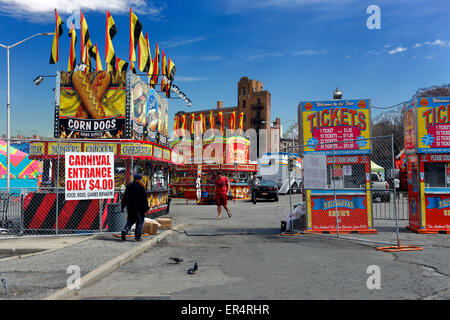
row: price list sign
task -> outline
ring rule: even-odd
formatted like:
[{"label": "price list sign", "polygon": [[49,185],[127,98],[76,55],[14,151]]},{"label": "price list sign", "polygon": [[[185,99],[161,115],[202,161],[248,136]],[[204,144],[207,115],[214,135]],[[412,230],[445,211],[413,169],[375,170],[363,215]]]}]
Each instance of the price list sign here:
[{"label": "price list sign", "polygon": [[303,137],[304,151],[305,154],[318,153],[331,155],[360,154],[369,154],[371,149],[370,136],[370,99],[359,99],[357,100],[309,101],[300,103],[299,108],[299,115],[301,123],[301,133]]}]

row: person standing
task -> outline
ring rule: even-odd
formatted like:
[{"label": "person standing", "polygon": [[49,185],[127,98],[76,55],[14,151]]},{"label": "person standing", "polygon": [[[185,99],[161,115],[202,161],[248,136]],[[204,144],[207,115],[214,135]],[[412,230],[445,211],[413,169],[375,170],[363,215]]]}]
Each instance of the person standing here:
[{"label": "person standing", "polygon": [[260,181],[258,179],[256,174],[253,174],[253,177],[251,181],[250,182],[251,195],[251,199],[254,205],[255,203],[256,205],[256,191],[259,185],[260,185]]},{"label": "person standing", "polygon": [[196,185],[197,204],[200,204],[201,200],[201,191],[202,193],[201,186],[201,175],[199,174],[197,174]]},{"label": "person standing", "polygon": [[227,206],[228,194],[229,189],[230,191],[230,183],[228,178],[224,176],[222,172],[219,172],[216,181],[215,179],[216,193],[216,200],[218,212],[218,218],[217,216],[216,220],[220,220],[221,218],[221,207],[223,206],[225,209],[229,217],[233,216]]},{"label": "person standing", "polygon": [[133,224],[136,224],[135,231],[135,240],[140,241],[142,240],[141,236],[144,222],[144,218],[145,214],[149,209],[147,197],[145,189],[142,180],[142,176],[138,174],[134,176],[134,181],[127,186],[124,193],[121,204],[121,210],[123,213],[125,206],[127,209],[127,221],[125,226],[121,234],[121,237],[124,242],[126,240],[126,236],[129,232]]},{"label": "person standing", "polygon": [[400,181],[396,176],[394,179],[394,185],[396,193],[396,198],[399,199],[399,195]]}]

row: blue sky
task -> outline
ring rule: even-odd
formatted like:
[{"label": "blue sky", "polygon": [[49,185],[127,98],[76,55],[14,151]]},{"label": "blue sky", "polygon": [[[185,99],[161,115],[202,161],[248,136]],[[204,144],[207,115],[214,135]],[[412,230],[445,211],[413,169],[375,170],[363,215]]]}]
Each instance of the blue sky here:
[{"label": "blue sky", "polygon": [[[237,102],[237,83],[243,75],[262,81],[272,97],[272,120],[279,116],[284,121],[297,118],[297,104],[303,100],[329,100],[335,87],[340,87],[347,99],[370,98],[373,106],[383,107],[393,105],[410,98],[418,88],[449,83],[450,59],[450,30],[448,26],[449,2],[432,0],[398,0],[382,1],[336,0],[251,0],[243,2],[238,0],[192,1],[95,0],[51,1],[36,0],[32,2],[23,0],[0,0],[0,44],[11,44],[38,32],[55,31],[53,10],[55,6],[64,21],[84,3],[82,7],[94,44],[96,41],[103,58],[104,54],[106,8],[110,10],[119,30],[113,42],[118,57],[128,60],[129,32],[128,13],[130,5],[143,24],[144,32],[148,32],[153,56],[156,41],[175,62],[177,69],[175,82],[192,101],[192,110],[216,107],[216,100],[223,100],[224,106],[235,106]],[[53,102],[54,79],[49,77],[37,88],[31,80],[38,75],[53,75],[57,67],[48,63],[52,37],[39,37],[11,50],[11,133],[52,135],[54,113]],[[6,50],[0,49],[0,133],[6,133]],[[370,30],[365,26],[369,14],[365,12],[369,5],[378,5],[381,10],[381,29]],[[60,42],[60,69],[66,69],[69,46],[68,31],[66,27]],[[187,109],[182,100],[171,100],[169,106],[171,121],[176,112]],[[373,108],[372,117],[381,112]]]}]

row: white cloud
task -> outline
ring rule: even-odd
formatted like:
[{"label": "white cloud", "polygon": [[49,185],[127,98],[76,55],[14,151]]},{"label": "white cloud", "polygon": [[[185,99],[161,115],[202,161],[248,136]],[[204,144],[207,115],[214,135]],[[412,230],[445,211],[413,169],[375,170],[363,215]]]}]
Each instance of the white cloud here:
[{"label": "white cloud", "polygon": [[207,80],[206,78],[196,77],[189,77],[177,76],[175,79],[176,82],[190,82],[203,81]]},{"label": "white cloud", "polygon": [[394,49],[389,51],[388,53],[390,54],[394,54],[403,52],[407,50],[408,49],[400,46]]},{"label": "white cloud", "polygon": [[424,58],[428,60],[431,59],[433,59],[435,57],[432,53],[431,55],[429,55],[426,57]]},{"label": "white cloud", "polygon": [[175,39],[161,42],[160,45],[161,48],[169,48],[181,46],[206,40],[207,38],[208,37],[201,36],[199,37],[198,37],[190,39]]},{"label": "white cloud", "polygon": [[295,55],[319,55],[324,54],[327,52],[323,49],[319,50],[318,51],[310,49],[308,49],[306,50],[293,52],[292,54]]},{"label": "white cloud", "polygon": [[422,43],[416,43],[413,47],[413,48],[417,48],[421,47],[425,45],[430,46],[439,46],[441,47],[450,46],[450,41],[438,39],[436,39],[436,40],[432,42],[430,41],[426,41]]},{"label": "white cloud", "polygon": [[0,0],[0,12],[4,15],[11,15],[17,18],[21,18],[38,22],[47,20],[54,16],[55,7],[60,15],[69,15],[81,9],[85,12],[93,11],[100,12],[106,12],[107,9],[112,13],[124,14],[129,12],[130,6],[135,13],[150,15],[156,17],[162,14],[163,8],[150,4],[143,0],[55,0]]},{"label": "white cloud", "polygon": [[423,46],[424,45],[420,43],[416,43],[414,46],[414,48],[418,48]]}]

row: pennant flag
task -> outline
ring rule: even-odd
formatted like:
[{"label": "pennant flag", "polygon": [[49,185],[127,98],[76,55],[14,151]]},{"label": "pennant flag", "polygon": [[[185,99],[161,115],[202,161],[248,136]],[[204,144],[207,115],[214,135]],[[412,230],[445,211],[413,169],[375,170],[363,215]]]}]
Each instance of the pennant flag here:
[{"label": "pennant flag", "polygon": [[170,89],[173,81],[174,81],[176,69],[174,62],[169,58],[168,61],[166,74],[168,78],[168,82],[166,85],[166,95],[169,99],[170,97]]},{"label": "pennant flag", "polygon": [[130,68],[133,73],[136,74],[136,69],[134,64],[133,61],[130,61]]},{"label": "pennant flag", "polygon": [[128,62],[125,61],[119,58],[116,58],[116,61],[115,70],[118,70],[120,72],[126,72],[128,67]]},{"label": "pennant flag", "polygon": [[71,38],[71,42],[70,49],[68,65],[67,72],[71,72],[74,70],[76,63],[75,44],[76,46],[76,33],[73,24],[71,25],[71,29],[69,33],[69,37]]},{"label": "pennant flag", "polygon": [[223,113],[224,112],[220,111],[219,110],[218,115],[220,123],[220,130],[223,137],[224,132],[223,125]]},{"label": "pennant flag", "polygon": [[59,38],[62,36],[63,32],[63,23],[57,12],[55,8],[56,25],[52,44],[50,60],[50,64],[57,64],[55,63],[59,61]]},{"label": "pennant flag", "polygon": [[199,118],[199,130],[200,134],[203,134],[204,132],[204,124],[203,126],[204,121],[204,117],[203,112],[201,113],[200,114],[198,118]]},{"label": "pennant flag", "polygon": [[191,118],[190,133],[191,135],[195,133],[195,113],[193,113],[191,114]]},{"label": "pennant flag", "polygon": [[95,44],[92,51],[95,56],[96,66],[96,72],[103,71],[102,65],[99,52],[98,51],[97,44]]},{"label": "pennant flag", "polygon": [[130,9],[130,55],[129,60],[135,62],[136,60],[136,55],[135,50],[136,46],[140,40],[140,38],[142,35],[142,28],[143,30],[142,24],[138,19],[136,15],[132,12],[131,7]]},{"label": "pennant flag", "polygon": [[107,10],[106,29],[105,58],[107,67],[107,71],[115,70],[116,60],[115,52],[113,47],[112,40],[117,32],[117,28],[113,19],[109,12]]},{"label": "pennant flag", "polygon": [[160,57],[158,43],[156,45],[155,53],[155,57],[153,60],[153,66],[152,77],[150,83],[153,88],[155,88],[158,82],[159,72],[159,67]]},{"label": "pennant flag", "polygon": [[206,118],[203,113],[202,111],[201,116],[201,124],[202,128],[201,132],[202,134],[206,132]]},{"label": "pennant flag", "polygon": [[235,131],[236,127],[236,111],[233,111],[230,115],[230,129],[233,131]]},{"label": "pennant flag", "polygon": [[214,133],[215,125],[215,120],[214,118],[212,109],[211,108],[209,119],[210,125],[210,129],[213,130]]},{"label": "pennant flag", "polygon": [[81,28],[81,62],[85,64],[89,67],[91,66],[91,62],[89,58],[93,56],[93,46],[91,41],[87,23],[81,10],[80,9],[81,18],[80,22]]},{"label": "pennant flag", "polygon": [[178,132],[177,132],[179,128],[179,117],[177,114],[174,119],[174,123],[173,130],[175,137],[179,138],[178,137]]},{"label": "pennant flag", "polygon": [[167,63],[165,55],[164,50],[162,52],[161,69],[161,76],[162,74],[161,81],[161,91],[165,92],[166,90],[166,81],[167,71],[166,73],[167,67]]},{"label": "pennant flag", "polygon": [[239,115],[239,129],[242,133],[243,130],[244,122],[244,114],[242,111]]},{"label": "pennant flag", "polygon": [[184,137],[187,129],[186,116],[186,115],[184,112],[181,117],[181,124],[182,134]]},{"label": "pennant flag", "polygon": [[141,32],[139,39],[138,47],[139,51],[138,67],[140,71],[148,73],[150,69],[151,61],[151,57],[149,49],[148,40],[148,35],[147,33],[144,39],[144,37],[142,33]]}]

